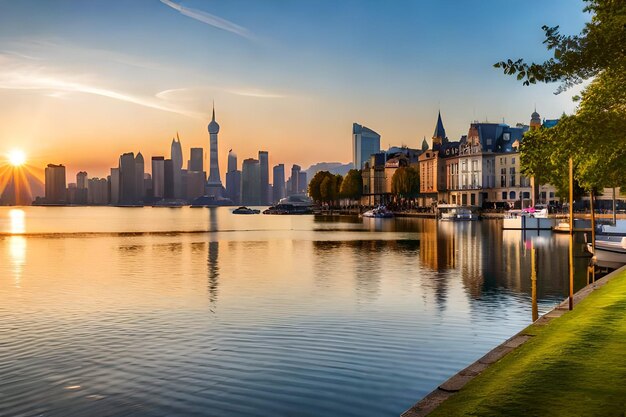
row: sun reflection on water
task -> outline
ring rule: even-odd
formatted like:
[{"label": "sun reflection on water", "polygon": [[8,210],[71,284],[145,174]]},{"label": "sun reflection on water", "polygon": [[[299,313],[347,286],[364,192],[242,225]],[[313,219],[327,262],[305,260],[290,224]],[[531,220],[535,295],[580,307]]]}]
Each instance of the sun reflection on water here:
[{"label": "sun reflection on water", "polygon": [[8,212],[10,220],[10,234],[21,234],[25,232],[25,214],[24,210],[18,209],[12,209]]}]

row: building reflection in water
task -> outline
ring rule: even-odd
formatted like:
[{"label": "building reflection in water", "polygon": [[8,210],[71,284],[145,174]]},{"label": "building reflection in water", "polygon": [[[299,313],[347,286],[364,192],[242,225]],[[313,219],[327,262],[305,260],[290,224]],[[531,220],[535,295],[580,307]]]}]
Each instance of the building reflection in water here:
[{"label": "building reflection in water", "polygon": [[219,241],[212,241],[208,243],[208,256],[207,260],[208,272],[208,280],[207,285],[209,300],[211,304],[216,304],[218,296],[219,274],[219,266],[218,262],[219,248]]}]

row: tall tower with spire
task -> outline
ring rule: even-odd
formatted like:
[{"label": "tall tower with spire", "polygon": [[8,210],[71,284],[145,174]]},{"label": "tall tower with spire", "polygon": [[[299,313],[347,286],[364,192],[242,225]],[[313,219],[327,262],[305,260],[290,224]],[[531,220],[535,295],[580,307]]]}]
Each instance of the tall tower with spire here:
[{"label": "tall tower with spire", "polygon": [[176,138],[172,138],[171,149],[171,157],[173,168],[173,185],[174,197],[178,199],[183,198],[185,194],[183,188],[182,173],[183,159],[182,148],[179,136],[177,132]]},{"label": "tall tower with spire", "polygon": [[535,109],[533,113],[531,114],[530,127],[531,130],[537,129],[542,126],[540,125],[542,124],[540,115],[536,111],[536,106]]},{"label": "tall tower with spire", "polygon": [[443,124],[440,111],[438,113],[438,118],[432,139],[432,145],[434,150],[435,145],[440,145],[447,142],[447,138],[445,130]]},{"label": "tall tower with spire", "polygon": [[209,176],[207,184],[208,191],[208,195],[211,195],[215,197],[221,197],[223,188],[222,185],[220,175],[218,159],[218,135],[220,127],[215,118],[215,109],[213,104],[212,119],[208,126],[208,130],[210,137],[210,153]]}]

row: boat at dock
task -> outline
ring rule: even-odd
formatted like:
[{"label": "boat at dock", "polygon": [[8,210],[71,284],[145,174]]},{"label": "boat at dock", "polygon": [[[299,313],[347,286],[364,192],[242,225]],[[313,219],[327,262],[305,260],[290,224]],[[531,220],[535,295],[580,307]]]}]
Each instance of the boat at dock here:
[{"label": "boat at dock", "polygon": [[509,210],[506,214],[503,220],[503,230],[553,230],[555,220],[548,217],[548,209],[546,208],[539,209],[531,208],[520,210]]},{"label": "boat at dock", "polygon": [[614,264],[617,266],[626,265],[626,235],[614,236],[602,235],[596,236],[595,245],[595,252],[591,243],[587,243],[587,250],[594,255],[595,262],[599,264]]},{"label": "boat at dock", "polygon": [[437,206],[437,212],[438,210],[440,220],[445,221],[465,221],[478,220],[479,216],[470,209],[472,208],[450,204],[441,204]]},{"label": "boat at dock", "polygon": [[392,218],[394,217],[393,213],[386,208],[386,207],[382,205],[367,211],[362,214],[362,217],[371,218]]},{"label": "boat at dock", "polygon": [[260,213],[260,209],[254,209],[243,206],[237,208],[232,211],[232,214],[238,214],[247,215],[254,214],[258,214]]}]

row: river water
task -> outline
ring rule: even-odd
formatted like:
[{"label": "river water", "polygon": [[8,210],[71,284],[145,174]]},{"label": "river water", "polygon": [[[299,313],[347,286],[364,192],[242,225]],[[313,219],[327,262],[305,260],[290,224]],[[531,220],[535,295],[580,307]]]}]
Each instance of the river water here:
[{"label": "river water", "polygon": [[[396,416],[453,374],[532,322],[531,248],[537,248],[536,306],[540,314],[549,310],[568,294],[567,236],[502,230],[499,220],[449,223],[426,219],[362,219],[346,217],[231,215],[230,209],[74,207],[0,208],[0,416],[285,416]],[[577,257],[576,290],[585,283],[585,260]]]}]

